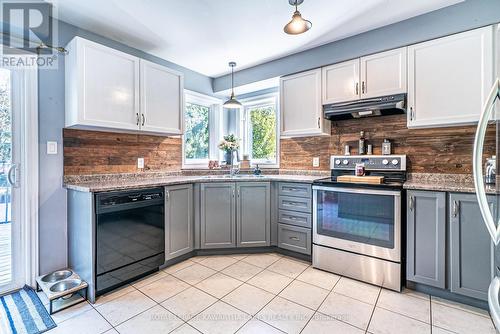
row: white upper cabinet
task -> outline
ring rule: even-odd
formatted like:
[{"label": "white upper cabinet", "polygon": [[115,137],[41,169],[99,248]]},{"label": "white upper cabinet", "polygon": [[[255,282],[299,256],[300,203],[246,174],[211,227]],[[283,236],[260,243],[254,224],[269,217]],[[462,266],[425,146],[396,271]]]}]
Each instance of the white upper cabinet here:
[{"label": "white upper cabinet", "polygon": [[316,69],[280,78],[280,98],[281,120],[281,136],[286,137],[316,136],[319,135],[329,135],[331,130],[330,122],[323,118],[323,112],[321,100],[321,69]]},{"label": "white upper cabinet", "polygon": [[407,91],[407,50],[406,47],[366,56],[360,59],[361,75],[361,98],[369,98],[404,93]]},{"label": "white upper cabinet", "polygon": [[493,26],[486,27],[414,45],[408,48],[408,127],[429,127],[466,124],[478,121],[483,103],[492,85],[494,72]]},{"label": "white upper cabinet", "polygon": [[360,95],[359,64],[359,59],[348,61],[328,66],[322,68],[322,85],[323,89],[322,100],[322,104],[327,104],[346,101],[354,100],[358,99]]},{"label": "white upper cabinet", "polygon": [[66,127],[100,130],[123,131],[142,131],[160,134],[175,134],[182,134],[183,97],[183,78],[181,74],[161,66],[140,59],[136,57],[76,36],[67,46],[69,52],[65,60]]},{"label": "white upper cabinet", "polygon": [[165,67],[145,60],[140,60],[140,71],[141,75],[140,82],[140,88],[141,130],[161,133],[178,134],[182,134],[183,124],[183,76],[180,72],[174,71]]}]

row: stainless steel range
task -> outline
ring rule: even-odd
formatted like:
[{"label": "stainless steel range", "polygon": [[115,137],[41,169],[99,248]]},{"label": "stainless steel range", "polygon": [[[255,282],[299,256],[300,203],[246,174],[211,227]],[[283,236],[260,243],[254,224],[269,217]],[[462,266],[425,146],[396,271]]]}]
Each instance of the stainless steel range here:
[{"label": "stainless steel range", "polygon": [[[402,231],[403,184],[406,179],[406,155],[391,155],[379,156],[371,155],[369,156],[331,156],[332,177],[315,181],[313,185],[313,267],[325,270],[364,281],[398,291],[401,291],[402,257],[401,245]],[[349,182],[341,182],[339,176],[353,175],[357,164],[364,164],[366,175],[373,178],[358,178]],[[372,184],[375,175],[381,179],[380,184]]]}]

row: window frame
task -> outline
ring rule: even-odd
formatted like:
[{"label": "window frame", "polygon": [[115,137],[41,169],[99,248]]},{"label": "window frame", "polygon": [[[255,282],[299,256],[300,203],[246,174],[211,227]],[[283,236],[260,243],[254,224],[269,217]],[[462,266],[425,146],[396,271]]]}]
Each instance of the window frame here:
[{"label": "window frame", "polygon": [[[248,154],[250,157],[250,162],[252,166],[257,164],[261,167],[266,168],[279,168],[280,164],[280,114],[279,97],[278,92],[273,92],[260,95],[241,100],[240,101],[243,106],[240,111],[240,137],[242,140],[242,150],[241,154]],[[275,106],[276,120],[276,157],[275,161],[271,161],[262,159],[252,159],[250,132],[250,117],[249,113],[251,109],[260,106],[266,106],[272,104]]]},{"label": "window frame", "polygon": [[[208,162],[211,160],[219,160],[219,154],[217,146],[222,137],[221,131],[222,109],[222,101],[217,98],[196,92],[184,89],[184,105],[183,110],[184,114],[183,121],[183,135],[181,136],[182,140],[182,169],[208,169]],[[209,140],[208,159],[186,159],[185,152],[185,120],[186,104],[188,103],[197,104],[209,108],[209,118],[208,122]]]}]

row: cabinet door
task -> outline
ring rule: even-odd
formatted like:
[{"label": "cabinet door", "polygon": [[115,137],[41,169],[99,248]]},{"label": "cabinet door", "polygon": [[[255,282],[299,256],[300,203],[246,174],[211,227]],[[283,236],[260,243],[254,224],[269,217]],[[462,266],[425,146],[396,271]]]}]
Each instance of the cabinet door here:
[{"label": "cabinet door", "polygon": [[406,47],[375,54],[361,58],[361,98],[365,98],[376,97],[395,94],[406,93],[407,87],[407,49]]},{"label": "cabinet door", "polygon": [[352,60],[328,66],[322,68],[322,88],[323,92],[322,97],[322,103],[326,104],[356,100],[359,99],[361,90],[359,79],[359,59]]},{"label": "cabinet door", "polygon": [[236,246],[235,200],[235,183],[207,183],[201,185],[201,210],[200,214],[201,228],[201,249],[214,248],[231,248]]},{"label": "cabinet door", "polygon": [[452,292],[483,300],[487,300],[487,291],[493,275],[493,245],[486,227],[483,220],[475,194],[450,194],[449,197],[450,208],[449,212],[450,216],[450,231],[451,287]]},{"label": "cabinet door", "polygon": [[68,127],[74,123],[85,126],[94,126],[115,129],[123,129],[138,130],[139,102],[139,58],[78,37],[71,42],[70,57],[66,65],[68,72],[66,76],[67,81],[66,94],[68,101],[66,106],[73,115],[66,120]]},{"label": "cabinet door", "polygon": [[165,223],[166,243],[165,256],[166,260],[191,252],[193,248],[193,186],[190,184],[187,185],[171,186],[165,188]]},{"label": "cabinet door", "polygon": [[141,130],[167,134],[182,134],[183,124],[183,74],[160,65],[146,61],[141,60],[140,64],[141,82]]},{"label": "cabinet door", "polygon": [[493,47],[492,36],[493,28],[490,26],[418,44],[408,47],[408,127],[425,127],[442,126],[471,123],[478,121],[482,106],[493,83]]},{"label": "cabinet door", "polygon": [[236,211],[237,217],[236,221],[237,233],[237,247],[243,247],[270,246],[270,220],[271,216],[270,205],[270,184],[267,182],[246,182],[244,183],[237,183],[236,187],[237,193],[237,206]]},{"label": "cabinet door", "polygon": [[446,264],[445,259],[446,237],[446,200],[445,193],[441,192],[415,191],[407,191],[407,200],[407,280],[441,288],[445,288],[445,269]]},{"label": "cabinet door", "polygon": [[330,135],[330,123],[323,118],[323,113],[321,101],[321,68],[281,78],[280,81],[280,97],[281,119],[281,136],[289,137],[293,137],[315,135]]}]

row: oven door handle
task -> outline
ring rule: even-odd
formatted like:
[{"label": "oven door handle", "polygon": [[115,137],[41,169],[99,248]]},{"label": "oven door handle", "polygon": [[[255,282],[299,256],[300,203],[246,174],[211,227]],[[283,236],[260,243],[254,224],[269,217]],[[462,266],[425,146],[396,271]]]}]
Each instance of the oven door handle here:
[{"label": "oven door handle", "polygon": [[366,189],[360,188],[353,188],[339,187],[331,186],[333,187],[319,186],[313,186],[313,191],[322,191],[335,192],[346,193],[363,194],[378,195],[401,196],[401,191],[389,190]]}]

